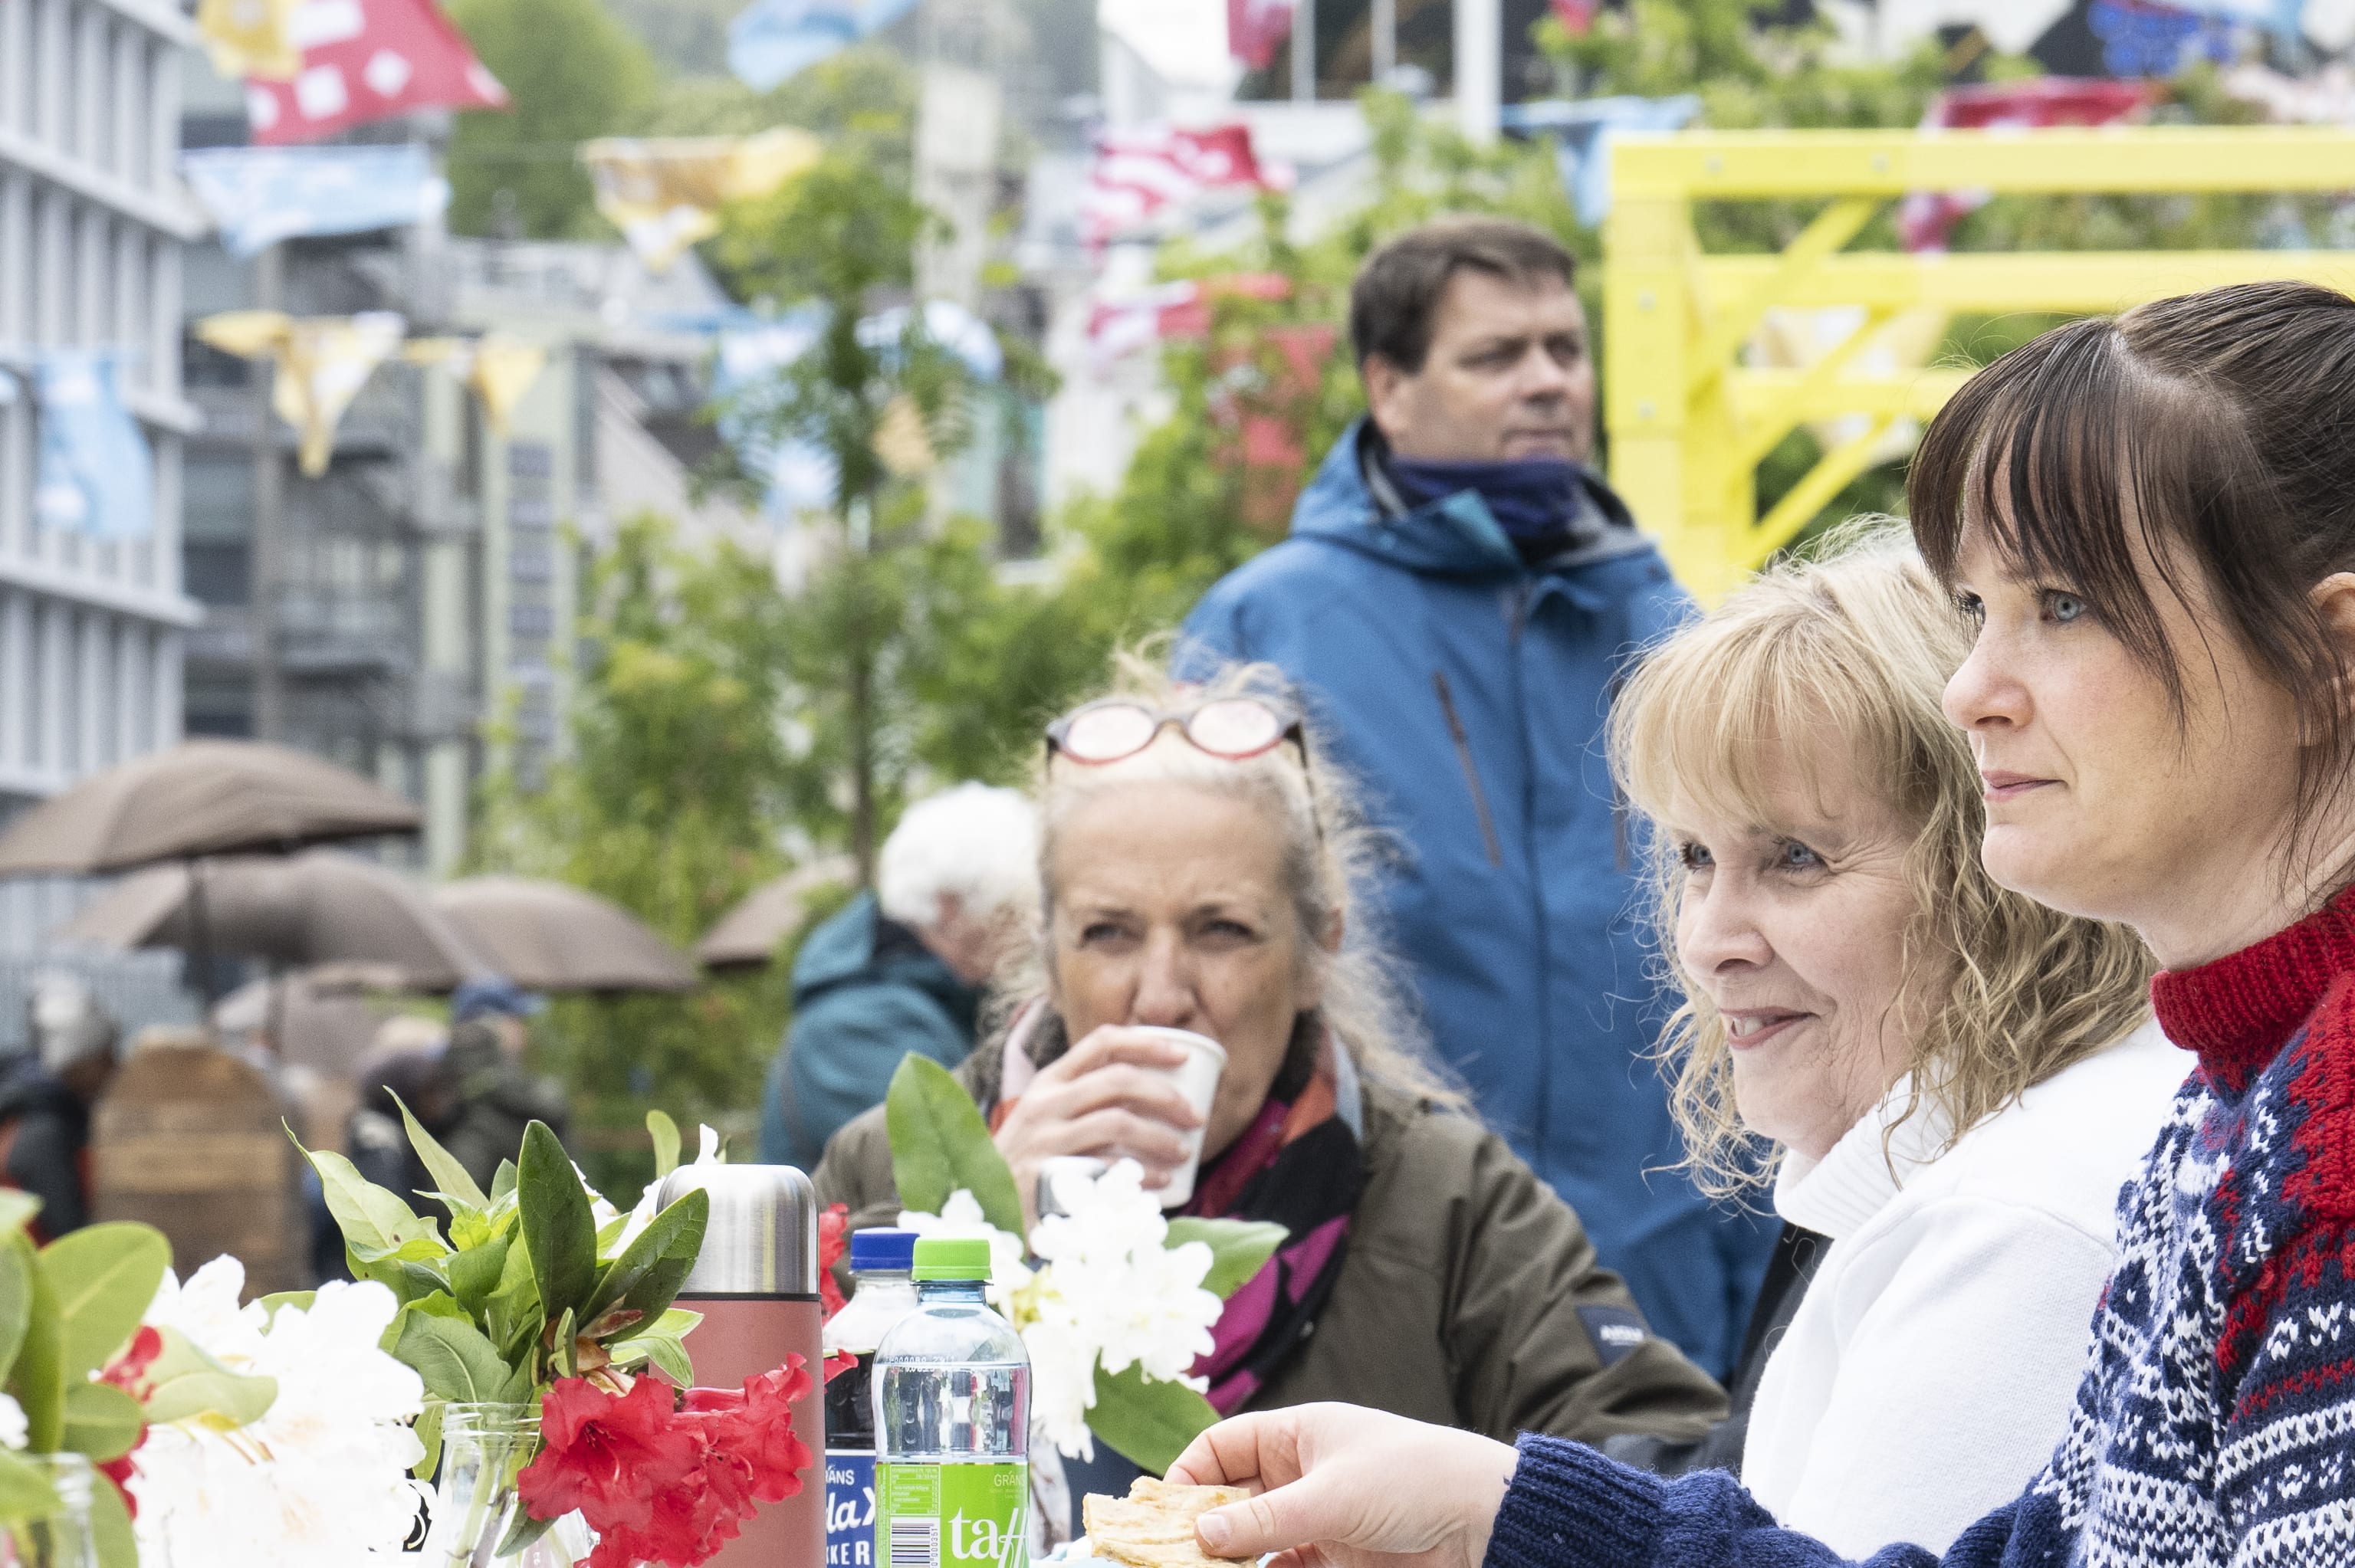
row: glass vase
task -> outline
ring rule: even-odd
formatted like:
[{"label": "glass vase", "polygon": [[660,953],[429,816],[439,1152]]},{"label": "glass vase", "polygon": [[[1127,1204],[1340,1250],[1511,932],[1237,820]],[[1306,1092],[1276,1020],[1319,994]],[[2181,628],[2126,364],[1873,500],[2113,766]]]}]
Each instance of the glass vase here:
[{"label": "glass vase", "polygon": [[517,1489],[517,1477],[530,1459],[538,1433],[538,1419],[528,1405],[454,1404],[443,1406],[440,1466],[422,1568],[569,1568],[588,1555],[594,1540],[578,1514],[568,1514],[520,1546],[510,1545],[512,1536],[529,1522]]},{"label": "glass vase", "polygon": [[9,1457],[39,1471],[48,1482],[57,1500],[56,1510],[47,1515],[0,1527],[0,1568],[97,1568],[98,1559],[91,1518],[95,1472],[89,1461],[78,1453],[53,1454],[14,1454]]}]

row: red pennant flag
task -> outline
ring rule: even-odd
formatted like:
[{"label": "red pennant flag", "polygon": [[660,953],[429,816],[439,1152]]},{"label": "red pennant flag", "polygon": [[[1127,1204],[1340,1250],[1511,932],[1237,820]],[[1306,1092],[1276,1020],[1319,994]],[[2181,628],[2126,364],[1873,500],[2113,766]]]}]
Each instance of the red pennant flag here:
[{"label": "red pennant flag", "polygon": [[507,108],[509,96],[432,0],[306,0],[295,11],[290,29],[302,54],[302,68],[291,80],[250,79],[246,85],[251,139],[256,145],[311,143],[353,126],[425,107]]}]

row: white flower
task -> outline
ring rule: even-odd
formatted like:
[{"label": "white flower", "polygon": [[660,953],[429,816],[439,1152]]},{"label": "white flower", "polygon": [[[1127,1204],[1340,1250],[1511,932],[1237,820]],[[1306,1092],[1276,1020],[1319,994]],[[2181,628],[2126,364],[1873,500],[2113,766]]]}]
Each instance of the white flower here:
[{"label": "white flower", "polygon": [[1094,1456],[1092,1433],[1086,1419],[1095,1402],[1094,1373],[1099,1349],[1064,1315],[1060,1313],[1034,1321],[1021,1330],[1031,1364],[1031,1406],[1035,1430],[1063,1455],[1092,1461]]},{"label": "white flower", "polygon": [[1025,1260],[1025,1249],[1019,1235],[995,1228],[985,1217],[978,1201],[969,1190],[958,1189],[946,1200],[940,1214],[904,1210],[898,1218],[898,1227],[915,1232],[918,1236],[952,1239],[982,1238],[990,1242],[992,1265],[987,1298],[991,1306],[1018,1329],[1037,1316],[1026,1294],[1034,1276]]},{"label": "white flower", "polygon": [[421,1411],[424,1393],[417,1373],[377,1347],[398,1308],[390,1290],[374,1282],[323,1285],[309,1308],[282,1306],[272,1318],[258,1302],[237,1308],[244,1271],[233,1257],[208,1263],[183,1287],[167,1276],[148,1320],[177,1329],[234,1372],[275,1378],[279,1393],[267,1413],[252,1425],[224,1431],[205,1419],[155,1427],[135,1453],[133,1478],[143,1551],[180,1568],[251,1568],[251,1564],[299,1563],[317,1568],[360,1568],[396,1557],[416,1515],[420,1489],[406,1473],[423,1450],[406,1423]]},{"label": "white flower", "polygon": [[18,1403],[10,1395],[0,1392],[0,1449],[23,1450],[28,1442],[28,1425],[27,1416]]}]

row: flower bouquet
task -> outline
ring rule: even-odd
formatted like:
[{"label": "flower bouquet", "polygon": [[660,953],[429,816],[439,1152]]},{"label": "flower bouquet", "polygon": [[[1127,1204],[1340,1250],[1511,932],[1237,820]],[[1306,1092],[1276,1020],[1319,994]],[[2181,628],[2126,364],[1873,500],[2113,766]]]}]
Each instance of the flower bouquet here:
[{"label": "flower bouquet", "polygon": [[991,1304],[1021,1333],[1032,1362],[1032,1404],[1039,1431],[1065,1457],[1092,1458],[1097,1436],[1132,1461],[1158,1475],[1219,1416],[1188,1371],[1209,1350],[1224,1299],[1256,1275],[1287,1236],[1284,1226],[1261,1222],[1166,1217],[1134,1161],[1121,1160],[1097,1179],[1057,1185],[1066,1213],[1042,1218],[1025,1244],[1018,1184],[970,1096],[944,1068],[912,1054],[901,1063],[890,1086],[885,1116],[904,1227],[925,1234],[984,1236],[992,1244]]},{"label": "flower bouquet", "polygon": [[[381,1342],[423,1381],[420,1474],[442,1471],[428,1563],[475,1563],[486,1542],[495,1560],[523,1560],[555,1522],[575,1510],[599,1538],[590,1560],[599,1568],[649,1563],[692,1568],[734,1537],[755,1506],[794,1494],[811,1457],[782,1413],[808,1385],[797,1361],[733,1391],[696,1390],[684,1340],[700,1317],[671,1306],[699,1251],[709,1213],[707,1193],[694,1189],[658,1211],[653,1184],[633,1213],[619,1213],[590,1188],[544,1123],[529,1124],[516,1160],[501,1162],[487,1194],[402,1106],[408,1134],[437,1189],[424,1194],[448,1213],[448,1232],[329,1151],[308,1152],[344,1237],[353,1274],[384,1285],[399,1304]],[[660,1177],[677,1163],[677,1130],[657,1112],[652,1115]],[[717,1139],[706,1128],[701,1161],[718,1159]],[[553,1558],[570,1563],[578,1553],[570,1542]]]},{"label": "flower bouquet", "polygon": [[419,1379],[377,1346],[396,1305],[381,1286],[344,1284],[240,1305],[243,1269],[229,1257],[206,1266],[183,1287],[171,1274],[165,1238],[145,1224],[91,1224],[36,1250],[25,1230],[38,1202],[16,1192],[0,1192],[0,1562],[135,1568],[143,1555],[183,1568],[272,1562],[352,1565],[399,1552],[417,1514],[418,1490],[407,1474],[418,1449],[409,1425],[422,1404]]}]

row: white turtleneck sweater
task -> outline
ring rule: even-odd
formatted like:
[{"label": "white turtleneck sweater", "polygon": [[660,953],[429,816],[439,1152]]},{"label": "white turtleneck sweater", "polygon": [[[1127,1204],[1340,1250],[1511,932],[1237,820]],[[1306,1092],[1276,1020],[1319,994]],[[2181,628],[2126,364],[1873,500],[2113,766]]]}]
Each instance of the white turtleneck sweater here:
[{"label": "white turtleneck sweater", "polygon": [[2088,1355],[2089,1323],[2113,1266],[2118,1191],[2141,1167],[2173,1096],[2194,1063],[2151,1024],[2037,1086],[1933,1160],[1946,1126],[1928,1106],[1898,1125],[1884,1154],[1884,1133],[1907,1103],[1903,1080],[1818,1162],[1791,1156],[1780,1173],[1774,1198],[1779,1214],[1833,1241],[1762,1376],[1747,1433],[1742,1480],[1778,1521],[1855,1557],[1900,1541],[1942,1553],[1966,1525],[2019,1493],[2057,1444]]}]

